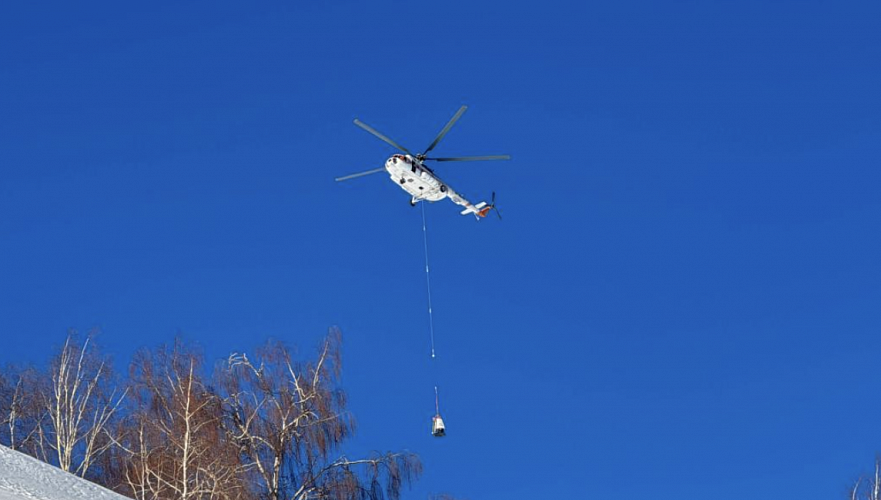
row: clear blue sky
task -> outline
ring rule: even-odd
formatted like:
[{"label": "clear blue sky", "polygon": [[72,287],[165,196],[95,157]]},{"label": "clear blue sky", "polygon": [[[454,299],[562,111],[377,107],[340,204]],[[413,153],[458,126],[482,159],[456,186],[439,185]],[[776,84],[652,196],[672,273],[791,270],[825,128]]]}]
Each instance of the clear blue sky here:
[{"label": "clear blue sky", "polygon": [[[246,7],[225,3],[162,2],[135,8],[115,2],[3,5],[0,23],[0,362],[44,362],[68,329],[101,328],[103,346],[122,363],[140,346],[155,346],[181,332],[215,359],[277,336],[309,353],[331,324],[344,332],[344,382],[360,427],[352,451],[407,448],[422,455],[427,471],[409,498],[445,491],[467,498],[613,498],[645,494],[657,499],[840,498],[881,449],[879,357],[881,339],[881,3],[871,2],[692,2],[663,5],[652,2],[410,2],[402,1]],[[439,172],[453,187],[476,201],[496,190],[505,220],[473,221],[447,200],[427,207],[439,366],[429,363],[420,213],[383,174],[337,185],[334,176],[379,167],[394,150],[351,124],[356,116],[414,150],[425,146],[462,103],[471,109],[436,150],[444,155],[511,154],[514,161],[441,165]],[[430,438],[434,379],[439,380],[448,438]]]}]

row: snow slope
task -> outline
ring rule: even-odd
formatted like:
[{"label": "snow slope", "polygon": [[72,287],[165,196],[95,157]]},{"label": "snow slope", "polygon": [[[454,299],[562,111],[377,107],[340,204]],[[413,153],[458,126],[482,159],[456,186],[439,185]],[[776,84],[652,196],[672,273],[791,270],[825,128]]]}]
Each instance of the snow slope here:
[{"label": "snow slope", "polygon": [[0,500],[131,500],[125,497],[45,463],[21,453],[0,445]]}]

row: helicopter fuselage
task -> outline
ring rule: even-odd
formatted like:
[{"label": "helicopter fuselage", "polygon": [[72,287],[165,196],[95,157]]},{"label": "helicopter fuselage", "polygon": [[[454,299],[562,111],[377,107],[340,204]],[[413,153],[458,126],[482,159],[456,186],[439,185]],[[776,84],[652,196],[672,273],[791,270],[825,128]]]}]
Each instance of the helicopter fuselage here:
[{"label": "helicopter fuselage", "polygon": [[389,173],[391,180],[412,196],[412,201],[427,201],[434,202],[442,200],[450,194],[450,189],[429,168],[412,156],[397,154],[389,158],[385,164],[385,168]]}]

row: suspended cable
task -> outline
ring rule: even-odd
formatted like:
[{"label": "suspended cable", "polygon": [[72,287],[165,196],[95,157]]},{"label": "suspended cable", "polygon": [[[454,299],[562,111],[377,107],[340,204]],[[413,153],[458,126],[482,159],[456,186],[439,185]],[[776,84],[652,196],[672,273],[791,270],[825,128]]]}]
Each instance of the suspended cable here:
[{"label": "suspended cable", "polygon": [[[426,283],[428,307],[430,342],[432,365],[436,364],[435,357],[435,351],[433,321],[433,312],[431,300],[430,274],[427,238],[427,228],[425,212],[425,200],[421,203],[423,230],[423,237],[425,261]],[[436,382],[434,386],[435,396],[435,415],[432,419],[432,427],[431,434],[435,437],[441,437],[445,436],[445,426],[439,411],[439,404],[438,387]]]},{"label": "suspended cable", "polygon": [[429,323],[430,339],[431,357],[435,359],[435,349],[433,325],[433,315],[431,299],[429,260],[427,240],[427,229],[425,213],[425,201],[421,202],[423,229],[426,281],[427,290],[428,308]]}]

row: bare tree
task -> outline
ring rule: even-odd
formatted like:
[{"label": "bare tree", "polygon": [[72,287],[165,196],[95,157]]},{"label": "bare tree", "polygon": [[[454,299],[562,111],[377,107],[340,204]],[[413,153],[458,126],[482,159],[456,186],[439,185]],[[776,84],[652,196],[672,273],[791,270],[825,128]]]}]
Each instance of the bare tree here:
[{"label": "bare tree", "polygon": [[323,342],[315,361],[302,363],[294,361],[289,350],[279,342],[270,342],[256,352],[253,360],[242,354],[233,354],[216,374],[217,386],[222,390],[226,427],[240,448],[246,471],[256,476],[260,495],[271,500],[304,500],[308,498],[399,498],[402,486],[421,474],[421,463],[415,455],[407,452],[380,454],[371,457],[352,460],[337,454],[341,445],[354,431],[354,421],[347,411],[345,394],[338,386],[341,364],[340,350],[341,338],[339,331],[334,329]]},{"label": "bare tree", "polygon": [[176,499],[180,500],[201,499],[215,499],[234,500],[242,497],[244,490],[237,451],[226,438],[221,423],[220,400],[211,388],[205,384],[200,372],[202,363],[201,357],[178,340],[170,351],[162,348],[154,352],[143,351],[137,355],[131,369],[134,386],[132,398],[136,405],[129,421],[129,431],[120,444],[130,457],[123,469],[128,493],[140,500]]},{"label": "bare tree", "polygon": [[4,443],[11,448],[27,453],[46,462],[50,461],[50,453],[45,438],[46,424],[48,420],[48,411],[45,405],[48,384],[46,374],[32,367],[22,368],[8,366],[0,376],[0,443]]},{"label": "bare tree", "polygon": [[48,446],[61,469],[84,477],[88,473],[95,460],[112,446],[112,440],[107,435],[109,425],[126,394],[120,394],[112,387],[110,362],[108,358],[101,355],[94,346],[93,335],[89,334],[81,344],[76,332],[70,332],[62,348],[51,361],[49,373],[49,391],[40,391],[47,416],[45,430],[39,426],[40,447]]},{"label": "bare tree", "polygon": [[868,479],[863,478],[857,481],[851,490],[850,497],[851,500],[881,500],[881,461],[876,459],[875,469],[873,477]]},{"label": "bare tree", "polygon": [[7,368],[0,376],[0,427],[0,441],[13,449],[18,448],[21,435],[20,427],[23,421],[24,406],[23,401],[25,394],[23,387],[23,375],[15,369]]}]

